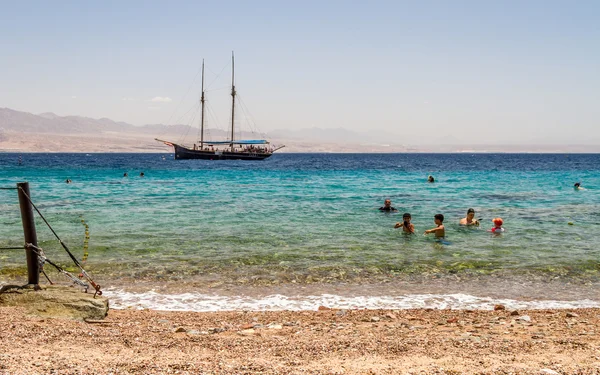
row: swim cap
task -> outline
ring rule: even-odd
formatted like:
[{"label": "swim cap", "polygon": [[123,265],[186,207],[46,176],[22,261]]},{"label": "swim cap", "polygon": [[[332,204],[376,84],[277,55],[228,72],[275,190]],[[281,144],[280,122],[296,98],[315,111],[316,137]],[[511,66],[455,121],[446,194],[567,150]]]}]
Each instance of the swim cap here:
[{"label": "swim cap", "polygon": [[491,221],[496,225],[502,226],[501,225],[503,224],[503,220],[502,219],[498,217],[499,218],[495,218]]}]

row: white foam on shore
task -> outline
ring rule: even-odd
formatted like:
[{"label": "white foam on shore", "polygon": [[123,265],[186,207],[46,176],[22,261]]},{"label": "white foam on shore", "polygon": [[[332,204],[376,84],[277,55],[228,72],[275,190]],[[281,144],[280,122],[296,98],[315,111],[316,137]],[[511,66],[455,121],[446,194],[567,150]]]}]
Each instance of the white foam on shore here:
[{"label": "white foam on shore", "polygon": [[467,309],[478,310],[492,310],[495,304],[502,304],[508,309],[557,309],[600,308],[600,302],[589,300],[567,301],[541,300],[535,301],[524,301],[473,296],[464,294],[446,294],[442,295],[428,294],[418,294],[391,296],[344,296],[327,294],[308,296],[288,296],[275,294],[261,297],[235,296],[223,296],[195,293],[173,294],[162,294],[152,291],[141,293],[133,293],[121,290],[107,290],[104,295],[110,298],[111,307],[117,309],[149,309],[167,311],[189,311],[206,312],[229,311],[296,311],[317,310],[319,306],[324,306],[337,309],[407,309],[426,308],[463,310]]}]

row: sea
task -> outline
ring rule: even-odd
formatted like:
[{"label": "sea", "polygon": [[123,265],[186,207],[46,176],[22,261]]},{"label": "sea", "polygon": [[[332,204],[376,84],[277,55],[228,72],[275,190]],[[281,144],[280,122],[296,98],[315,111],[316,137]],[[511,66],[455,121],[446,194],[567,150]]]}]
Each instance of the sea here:
[{"label": "sea", "polygon": [[[496,303],[518,309],[600,307],[600,154],[329,154],[279,153],[264,161],[225,161],[175,160],[171,154],[0,153],[0,188],[14,188],[18,182],[29,181],[32,200],[53,229],[102,289],[113,308],[201,311],[246,310],[314,310],[321,306],[346,309],[492,309]],[[0,248],[21,247],[24,239],[16,190],[0,190]],[[48,259],[75,275],[80,273],[42,218],[36,215],[37,238]],[[0,283],[27,281],[24,250],[0,250]],[[423,232],[434,227],[434,215],[441,213],[445,216],[446,238],[442,243]],[[393,226],[409,212],[417,232],[409,236]],[[479,227],[460,227],[459,222],[472,207],[481,223]],[[56,284],[70,285],[70,281],[46,262],[45,271]],[[503,218],[505,232],[499,235],[488,232],[495,217]],[[377,210],[387,198],[399,212],[387,213]],[[574,190],[574,183],[579,181],[584,189]],[[428,174],[434,176],[436,183],[427,183]]]}]

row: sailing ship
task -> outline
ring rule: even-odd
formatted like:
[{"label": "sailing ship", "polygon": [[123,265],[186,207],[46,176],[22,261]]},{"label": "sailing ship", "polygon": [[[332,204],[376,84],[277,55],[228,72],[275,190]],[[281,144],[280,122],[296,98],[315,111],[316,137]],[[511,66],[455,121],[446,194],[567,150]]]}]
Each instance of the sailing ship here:
[{"label": "sailing ship", "polygon": [[189,159],[222,160],[263,160],[269,157],[276,151],[284,147],[282,146],[275,148],[266,140],[235,140],[234,136],[236,91],[235,86],[234,56],[232,52],[232,75],[231,94],[232,98],[231,117],[231,128],[230,139],[225,141],[204,141],[205,98],[204,79],[204,60],[202,64],[202,78],[201,107],[200,140],[191,147],[156,138],[154,139],[174,148],[174,156],[176,160]]}]

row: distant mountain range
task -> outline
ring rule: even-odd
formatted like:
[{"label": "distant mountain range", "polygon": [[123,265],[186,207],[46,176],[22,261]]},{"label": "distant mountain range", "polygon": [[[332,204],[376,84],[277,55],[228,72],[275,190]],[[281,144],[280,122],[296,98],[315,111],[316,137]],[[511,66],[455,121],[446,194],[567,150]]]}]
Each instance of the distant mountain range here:
[{"label": "distant mountain range", "polygon": [[[195,134],[197,130],[191,132],[192,127],[185,125],[168,125],[156,124],[137,126],[123,122],[119,122],[106,118],[96,119],[79,116],[61,116],[48,112],[37,115],[5,108],[0,108],[0,131],[16,131],[29,133],[60,134],[66,135],[124,133],[142,135],[153,137],[166,133],[173,134]],[[368,133],[358,133],[343,128],[331,129],[309,128],[300,130],[276,130],[265,134],[271,139],[289,139],[311,141],[347,143],[356,143],[375,142],[382,139],[389,140],[397,137],[388,133],[378,133],[376,137]],[[211,135],[215,137],[226,137],[229,133],[218,129],[209,129]],[[242,137],[254,138],[257,134],[249,133],[242,133]]]},{"label": "distant mountain range", "polygon": [[[79,116],[60,116],[49,112],[38,115],[0,107],[0,151],[25,151],[29,150],[46,151],[76,151],[80,152],[117,151],[155,151],[169,150],[154,140],[155,137],[168,140],[190,144],[195,142],[198,130],[187,125],[169,125],[155,124],[138,126],[105,118],[97,119]],[[388,134],[377,134],[359,133],[340,128],[336,129],[327,129],[312,128],[299,130],[278,130],[265,134],[259,135],[252,133],[242,132],[239,136],[250,139],[264,136],[275,143],[286,144],[286,151],[317,152],[389,152],[389,144],[377,145],[377,139],[384,139],[387,143],[393,137]],[[226,130],[208,129],[206,135],[214,140],[226,140],[229,134]],[[393,151],[404,151],[403,147]]]},{"label": "distant mountain range", "polygon": [[[197,141],[198,129],[185,125],[170,125],[154,124],[138,126],[105,118],[97,119],[79,116],[59,116],[53,113],[34,114],[0,107],[0,152],[172,152],[172,148],[155,141],[154,137],[190,145]],[[600,152],[600,146],[589,143],[585,145],[535,145],[515,144],[511,145],[490,144],[464,145],[460,140],[450,137],[437,138],[424,134],[418,137],[400,136],[385,131],[373,130],[366,132],[356,132],[342,128],[308,128],[297,130],[275,130],[266,134],[242,133],[238,135],[249,140],[264,136],[276,145],[287,145],[281,152],[373,152],[377,153],[402,152]],[[227,131],[216,129],[209,129],[206,136],[215,140],[225,140],[229,136]]]},{"label": "distant mountain range", "polygon": [[72,135],[83,134],[96,134],[121,132],[126,133],[149,134],[154,134],[168,129],[174,132],[185,132],[190,127],[185,125],[174,125],[168,127],[164,125],[154,125],[136,126],[123,122],[117,122],[107,118],[95,119],[79,116],[59,116],[53,113],[48,112],[37,115],[5,108],[0,108],[0,130],[9,131],[17,131],[31,133],[58,134]]}]

